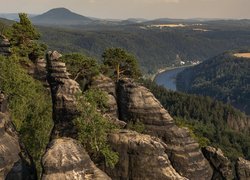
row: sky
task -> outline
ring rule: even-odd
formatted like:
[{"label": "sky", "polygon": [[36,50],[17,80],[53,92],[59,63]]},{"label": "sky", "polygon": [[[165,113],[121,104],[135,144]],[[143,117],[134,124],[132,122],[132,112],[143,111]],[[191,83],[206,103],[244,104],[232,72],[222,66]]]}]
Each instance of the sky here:
[{"label": "sky", "polygon": [[74,12],[87,16],[101,18],[117,19],[138,18],[154,19],[157,18],[222,18],[245,19],[250,19],[250,0],[0,0],[0,13],[10,13],[23,12],[35,14],[41,14],[53,8],[64,7],[69,9]]}]

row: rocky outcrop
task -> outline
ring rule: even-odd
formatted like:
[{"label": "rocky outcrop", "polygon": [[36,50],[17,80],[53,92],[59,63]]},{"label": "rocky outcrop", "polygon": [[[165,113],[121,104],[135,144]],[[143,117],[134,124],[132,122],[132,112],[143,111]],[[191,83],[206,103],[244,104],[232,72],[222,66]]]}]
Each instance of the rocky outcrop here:
[{"label": "rocky outcrop", "polygon": [[48,73],[47,78],[51,89],[51,93],[53,104],[53,114],[54,126],[53,131],[51,137],[52,140],[49,145],[43,157],[42,163],[43,169],[42,180],[54,180],[61,179],[59,180],[76,179],[87,179],[106,180],[110,179],[106,174],[96,167],[90,158],[85,150],[74,138],[77,138],[77,130],[73,122],[74,118],[78,115],[76,104],[76,94],[81,92],[79,85],[77,82],[69,78],[69,75],[66,69],[65,63],[62,63],[60,60],[61,55],[58,52],[54,51],[52,52],[48,52],[47,57],[47,71]]},{"label": "rocky outcrop", "polygon": [[126,126],[126,124],[124,121],[120,121],[118,118],[118,108],[116,98],[116,86],[113,80],[112,79],[101,74],[93,78],[91,82],[91,88],[96,88],[104,92],[105,93],[107,93],[108,100],[107,104],[108,106],[106,111],[105,114],[109,116],[108,119],[109,119],[115,124],[122,128]]},{"label": "rocky outcrop", "polygon": [[230,161],[227,157],[224,156],[223,152],[219,149],[212,147],[205,147],[207,148],[203,148],[203,153],[204,155],[208,160],[213,168],[214,172],[212,179],[215,180],[222,180],[227,179],[225,180],[230,180],[234,179],[233,173],[233,169],[232,165]]},{"label": "rocky outcrop", "polygon": [[108,137],[111,146],[115,151],[119,153],[119,161],[114,169],[106,169],[106,172],[114,179],[120,179],[124,180],[135,179],[152,180],[156,179],[161,180],[182,180],[187,179],[178,174],[172,166],[165,151],[165,145],[162,141],[155,137],[152,137],[148,135],[144,135],[131,131],[125,130],[121,130],[120,132],[112,134]]},{"label": "rocky outcrop", "polygon": [[96,167],[85,150],[77,141],[70,138],[60,138],[58,139],[54,139],[49,145],[46,153],[43,158],[42,162],[44,171],[43,173],[42,180],[61,180],[74,179],[78,180],[82,179],[87,180],[111,180],[108,176]]},{"label": "rocky outcrop", "polygon": [[9,180],[13,179],[17,180],[28,179],[35,179],[36,174],[35,167],[32,161],[25,150],[24,146],[19,142],[19,140],[18,135],[10,119],[10,117],[7,111],[7,104],[6,99],[3,93],[1,91],[0,93],[0,147],[0,179],[4,179]]},{"label": "rocky outcrop", "polygon": [[10,44],[7,38],[1,35],[0,36],[0,55],[6,56],[10,55],[11,51],[10,53]]},{"label": "rocky outcrop", "polygon": [[58,52],[54,51],[52,52],[48,52],[47,57],[47,70],[48,72],[47,79],[49,83],[51,91],[53,106],[53,114],[54,126],[52,136],[56,136],[76,137],[76,131],[74,128],[73,120],[77,113],[76,103],[76,99],[75,95],[81,92],[79,85],[77,82],[69,78],[69,74],[66,69],[65,63],[62,62],[58,59],[62,56]]},{"label": "rocky outcrop", "polygon": [[236,170],[237,178],[240,180],[249,180],[250,178],[250,161],[246,160],[242,158],[239,158],[236,163]]},{"label": "rocky outcrop", "polygon": [[119,119],[126,121],[124,122],[134,121],[138,121],[142,122],[145,126],[145,133],[161,138],[167,146],[166,151],[173,166],[177,172],[181,175],[186,177],[190,179],[196,179],[203,180],[211,179],[213,173],[208,161],[206,160],[201,151],[198,144],[191,136],[187,128],[180,128],[175,125],[173,119],[169,114],[162,106],[149,90],[142,86],[140,86],[128,79],[120,81],[118,86],[117,95],[118,104],[119,110]]}]

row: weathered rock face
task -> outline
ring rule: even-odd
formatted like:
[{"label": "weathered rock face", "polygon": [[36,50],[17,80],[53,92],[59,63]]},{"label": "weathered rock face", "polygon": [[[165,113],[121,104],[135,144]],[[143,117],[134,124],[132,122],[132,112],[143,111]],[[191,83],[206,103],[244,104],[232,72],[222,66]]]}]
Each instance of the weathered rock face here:
[{"label": "weathered rock face", "polygon": [[231,180],[234,178],[232,170],[232,165],[230,161],[227,157],[226,158],[221,150],[222,149],[218,149],[211,147],[207,147],[203,149],[203,153],[204,155],[208,160],[213,168],[214,172],[212,179],[215,180],[225,180],[223,179]]},{"label": "weathered rock face", "polygon": [[49,145],[46,153],[42,161],[44,171],[42,178],[44,180],[65,180],[74,179],[81,180],[79,179],[94,180],[111,180],[108,176],[96,167],[85,150],[77,141],[70,138],[60,138],[58,139],[54,139]]},{"label": "weathered rock face", "polygon": [[47,54],[47,68],[48,74],[47,78],[51,89],[52,100],[53,104],[53,119],[55,124],[52,135],[57,136],[75,137],[76,135],[75,129],[72,121],[77,114],[76,102],[75,95],[81,92],[79,85],[77,82],[69,78],[68,73],[66,69],[65,63],[62,62],[58,59],[62,56],[58,52],[54,51]]},{"label": "weathered rock face", "polygon": [[127,121],[139,121],[145,124],[145,133],[161,138],[167,145],[167,153],[172,164],[176,171],[181,175],[186,177],[190,179],[196,179],[203,180],[211,179],[213,173],[211,168],[208,162],[203,155],[199,148],[198,144],[190,135],[189,131],[185,128],[180,128],[175,125],[173,120],[169,114],[162,106],[149,90],[144,87],[138,85],[129,80],[123,80],[119,82],[117,93],[117,97],[119,110],[119,115],[121,120]]},{"label": "weathered rock face", "polygon": [[6,56],[10,55],[10,50],[9,47],[10,49],[10,44],[7,38],[4,37],[0,35],[0,55]]},{"label": "weathered rock face", "polygon": [[110,179],[106,174],[96,167],[84,149],[76,140],[72,139],[77,137],[77,130],[73,124],[73,120],[78,114],[76,104],[76,99],[75,94],[81,92],[79,85],[77,82],[69,78],[68,73],[66,69],[65,63],[60,62],[59,58],[62,56],[58,52],[54,51],[47,54],[47,68],[48,74],[47,78],[51,89],[51,93],[53,104],[53,114],[54,126],[52,134],[51,139],[53,139],[50,143],[47,149],[42,161],[43,171],[42,180],[52,180],[85,179],[90,179],[105,180]]},{"label": "weathered rock face", "polygon": [[5,179],[9,180],[13,179],[17,180],[28,179],[35,179],[36,174],[35,167],[31,160],[27,154],[23,146],[20,144],[18,136],[8,114],[7,109],[7,103],[4,94],[0,92],[0,110],[1,108],[0,115],[0,179]]},{"label": "weathered rock face", "polygon": [[104,114],[108,115],[110,120],[115,124],[122,128],[126,126],[126,124],[124,121],[120,121],[118,118],[118,108],[116,98],[116,86],[112,79],[103,75],[99,75],[99,76],[94,77],[92,81],[91,82],[91,88],[96,88],[106,93],[107,93],[108,100],[107,105],[108,105],[107,110]]},{"label": "weathered rock face", "polygon": [[120,132],[109,135],[109,141],[112,147],[115,151],[119,153],[119,162],[114,169],[106,169],[106,172],[114,179],[120,179],[124,180],[135,179],[154,180],[152,179],[165,180],[182,180],[187,179],[178,174],[172,166],[165,151],[165,145],[162,141],[157,138],[146,135],[139,134],[135,132],[126,130],[121,130]]},{"label": "weathered rock face", "polygon": [[246,160],[242,158],[239,158],[236,163],[236,170],[237,178],[240,180],[249,180],[250,178],[250,161]]}]

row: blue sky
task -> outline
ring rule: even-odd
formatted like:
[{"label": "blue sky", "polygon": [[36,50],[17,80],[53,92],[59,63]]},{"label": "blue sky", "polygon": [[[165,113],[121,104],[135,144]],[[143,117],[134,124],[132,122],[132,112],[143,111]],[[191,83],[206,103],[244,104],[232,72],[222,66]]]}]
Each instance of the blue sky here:
[{"label": "blue sky", "polygon": [[5,13],[22,12],[39,14],[56,7],[64,7],[83,15],[88,16],[103,18],[124,19],[134,17],[151,19],[168,17],[171,18],[238,18],[236,19],[249,18],[250,20],[250,0],[0,0],[0,13]]}]

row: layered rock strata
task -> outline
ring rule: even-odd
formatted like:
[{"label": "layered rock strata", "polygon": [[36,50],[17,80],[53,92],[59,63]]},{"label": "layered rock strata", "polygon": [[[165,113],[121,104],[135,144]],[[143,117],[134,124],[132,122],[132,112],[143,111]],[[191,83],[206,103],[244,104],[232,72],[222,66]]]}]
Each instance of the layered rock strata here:
[{"label": "layered rock strata", "polygon": [[165,151],[165,145],[162,141],[157,138],[148,135],[144,135],[131,131],[126,130],[122,130],[118,133],[110,134],[108,139],[111,146],[115,151],[119,153],[119,161],[114,169],[106,169],[106,172],[114,179],[118,179],[127,180],[132,179],[137,180],[141,179],[148,180],[158,179],[156,180],[182,180],[187,179],[178,174],[172,166]]},{"label": "layered rock strata", "polygon": [[62,56],[58,52],[54,51],[52,52],[48,52],[47,57],[47,73],[48,71],[47,79],[50,86],[53,106],[53,116],[54,126],[52,136],[58,137],[58,136],[62,137],[63,136],[76,138],[76,130],[74,129],[73,118],[77,115],[76,98],[76,94],[81,93],[79,85],[77,82],[69,78],[69,73],[67,72],[65,63],[62,62],[58,59]]},{"label": "layered rock strata", "polygon": [[53,114],[54,126],[53,131],[51,137],[52,141],[50,142],[42,161],[43,171],[42,180],[57,180],[78,179],[109,180],[110,178],[103,172],[94,165],[84,148],[73,138],[77,138],[77,130],[74,125],[73,120],[78,114],[76,104],[76,94],[81,93],[79,85],[77,82],[69,78],[69,74],[66,69],[65,63],[61,62],[59,58],[62,56],[58,52],[54,51],[52,52],[48,52],[47,57],[47,71],[48,73],[47,78],[51,89],[51,93],[53,104]]},{"label": "layered rock strata", "polygon": [[145,126],[145,133],[161,138],[167,146],[166,151],[173,166],[177,172],[181,175],[190,179],[196,179],[203,180],[211,179],[213,173],[209,163],[203,155],[199,147],[199,145],[191,136],[188,130],[189,129],[177,127],[169,113],[165,110],[157,99],[153,95],[149,90],[144,87],[139,85],[128,79],[120,81],[118,85],[117,96],[119,111],[119,119],[126,121],[124,122],[134,121],[138,121],[142,122]]},{"label": "layered rock strata", "polygon": [[215,180],[221,180],[225,179],[229,180],[234,179],[233,173],[232,170],[233,169],[232,165],[230,161],[227,157],[224,156],[223,152],[219,149],[212,147],[208,146],[210,147],[203,148],[203,150],[202,150],[204,155],[208,160],[213,168],[214,172],[212,179]]}]

